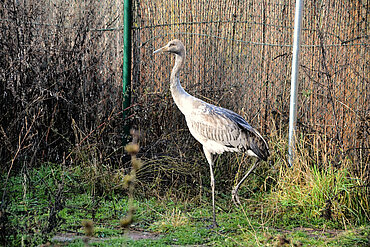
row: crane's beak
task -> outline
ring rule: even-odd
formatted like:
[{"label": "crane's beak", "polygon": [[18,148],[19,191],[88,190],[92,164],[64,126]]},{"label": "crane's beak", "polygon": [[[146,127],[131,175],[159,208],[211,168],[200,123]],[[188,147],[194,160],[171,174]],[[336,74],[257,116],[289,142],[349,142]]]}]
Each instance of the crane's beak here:
[{"label": "crane's beak", "polygon": [[153,54],[160,53],[158,52],[163,52],[167,51],[168,47],[167,45],[154,51]]}]

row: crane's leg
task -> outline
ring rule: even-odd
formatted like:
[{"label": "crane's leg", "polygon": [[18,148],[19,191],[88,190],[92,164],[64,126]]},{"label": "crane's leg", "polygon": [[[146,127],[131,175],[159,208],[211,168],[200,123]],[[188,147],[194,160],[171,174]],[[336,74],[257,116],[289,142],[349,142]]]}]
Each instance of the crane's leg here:
[{"label": "crane's leg", "polygon": [[234,203],[237,207],[241,205],[238,194],[238,191],[240,186],[250,174],[255,168],[256,167],[260,160],[258,158],[257,160],[251,168],[240,181],[234,188],[232,191],[232,199]]},{"label": "crane's leg", "polygon": [[213,216],[213,223],[212,227],[218,227],[218,225],[216,221],[215,210],[215,185],[213,169],[213,163],[212,154],[207,150],[203,147],[204,152],[206,157],[209,164],[210,170],[211,179],[212,197]]}]

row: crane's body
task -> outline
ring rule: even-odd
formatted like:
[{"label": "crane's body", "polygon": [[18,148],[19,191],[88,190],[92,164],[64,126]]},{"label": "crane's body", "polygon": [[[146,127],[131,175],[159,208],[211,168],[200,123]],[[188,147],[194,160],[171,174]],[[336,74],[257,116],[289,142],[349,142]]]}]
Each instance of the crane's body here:
[{"label": "crane's body", "polygon": [[210,167],[212,194],[213,216],[213,224],[217,226],[215,215],[215,202],[214,195],[215,187],[213,169],[213,154],[220,154],[224,152],[244,152],[248,155],[258,158],[257,162],[253,166],[232,191],[232,196],[234,203],[240,203],[237,193],[239,187],[255,167],[260,159],[267,160],[269,153],[268,145],[259,132],[249,125],[246,120],[236,113],[227,109],[207,103],[187,93],[181,85],[178,74],[182,67],[185,60],[186,54],[185,48],[181,41],[177,40],[172,40],[166,46],[155,51],[154,54],[161,51],[175,53],[175,64],[172,70],[170,80],[170,90],[175,103],[184,115],[190,132],[194,137],[198,141],[203,145],[204,152]]}]

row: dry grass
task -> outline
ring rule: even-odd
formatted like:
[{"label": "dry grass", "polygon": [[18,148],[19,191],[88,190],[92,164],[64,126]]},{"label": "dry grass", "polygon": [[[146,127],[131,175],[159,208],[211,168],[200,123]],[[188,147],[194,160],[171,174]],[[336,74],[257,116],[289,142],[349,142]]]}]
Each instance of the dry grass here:
[{"label": "dry grass", "polygon": [[163,220],[156,222],[154,222],[152,227],[153,227],[159,232],[166,232],[171,229],[171,230],[175,229],[179,227],[186,226],[189,224],[189,217],[183,213],[180,209],[176,208],[174,208],[170,211],[166,211],[160,216]]}]

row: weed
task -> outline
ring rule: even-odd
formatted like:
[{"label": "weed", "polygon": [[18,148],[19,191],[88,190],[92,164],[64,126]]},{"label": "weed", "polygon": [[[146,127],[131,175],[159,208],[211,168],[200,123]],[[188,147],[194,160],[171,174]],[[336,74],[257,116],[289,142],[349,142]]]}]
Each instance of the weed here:
[{"label": "weed", "polygon": [[133,221],[134,219],[134,214],[136,210],[136,209],[133,203],[134,198],[134,194],[136,179],[136,174],[138,170],[142,167],[142,164],[140,160],[136,158],[136,156],[139,151],[139,147],[138,142],[139,134],[136,130],[131,130],[131,134],[133,138],[132,143],[126,145],[125,149],[126,151],[131,157],[132,168],[130,174],[125,176],[123,179],[123,184],[126,189],[128,189],[129,205],[128,213],[125,217],[120,220],[120,225],[124,228],[128,228]]},{"label": "weed", "polygon": [[189,218],[186,216],[184,214],[181,210],[177,208],[173,208],[171,212],[171,210],[167,211],[162,215],[161,216],[161,220],[153,223],[152,228],[155,231],[157,231],[161,233],[166,232],[170,231],[168,230],[173,230],[173,231],[180,227],[185,226],[189,223]]}]

